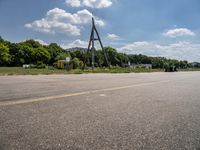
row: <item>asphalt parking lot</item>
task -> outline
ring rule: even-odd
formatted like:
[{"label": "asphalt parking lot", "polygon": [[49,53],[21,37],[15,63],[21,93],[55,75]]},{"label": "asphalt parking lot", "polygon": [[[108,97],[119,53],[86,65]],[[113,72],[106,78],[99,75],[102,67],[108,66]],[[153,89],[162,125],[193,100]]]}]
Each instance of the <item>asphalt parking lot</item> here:
[{"label": "asphalt parking lot", "polygon": [[180,72],[176,73],[156,73],[124,74],[94,74],[72,75],[58,75],[18,76],[0,76],[0,150],[24,150],[31,149],[35,150],[58,149],[118,149],[146,149],[150,150],[171,149],[200,149],[200,72]]}]

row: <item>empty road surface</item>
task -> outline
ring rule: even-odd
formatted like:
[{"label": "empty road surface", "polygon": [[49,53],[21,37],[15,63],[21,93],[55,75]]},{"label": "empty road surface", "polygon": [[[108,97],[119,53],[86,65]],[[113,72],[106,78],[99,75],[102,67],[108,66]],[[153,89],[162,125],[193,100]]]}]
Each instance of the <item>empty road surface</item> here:
[{"label": "empty road surface", "polygon": [[15,76],[0,76],[0,150],[58,150],[73,149],[81,150],[90,149],[97,150],[124,149],[147,150],[175,150],[179,149],[200,150],[200,72],[180,72],[178,73],[152,73],[130,74],[107,74],[61,75]]}]

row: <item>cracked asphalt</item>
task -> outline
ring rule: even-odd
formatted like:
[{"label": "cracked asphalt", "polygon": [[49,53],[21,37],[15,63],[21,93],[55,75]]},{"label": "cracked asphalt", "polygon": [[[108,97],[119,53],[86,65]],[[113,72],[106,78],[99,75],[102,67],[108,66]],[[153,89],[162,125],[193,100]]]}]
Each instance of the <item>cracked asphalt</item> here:
[{"label": "cracked asphalt", "polygon": [[72,75],[49,75],[27,76],[0,76],[0,150],[63,150],[68,149],[72,150],[76,149],[84,150],[88,149],[101,150],[120,149],[151,150],[173,150],[177,149],[200,150],[200,72],[179,72],[177,73],[152,73],[130,74],[94,74]]}]

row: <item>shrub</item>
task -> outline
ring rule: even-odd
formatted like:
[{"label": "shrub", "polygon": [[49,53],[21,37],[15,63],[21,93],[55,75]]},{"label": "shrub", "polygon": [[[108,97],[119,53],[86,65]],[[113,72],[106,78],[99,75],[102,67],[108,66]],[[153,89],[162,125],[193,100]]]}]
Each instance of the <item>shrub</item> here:
[{"label": "shrub", "polygon": [[46,68],[46,65],[41,61],[37,61],[36,68],[40,69],[45,68]]},{"label": "shrub", "polygon": [[72,59],[72,61],[70,62],[70,66],[71,65],[73,69],[79,69],[77,68],[81,69],[83,66],[84,65],[82,61],[81,61],[77,58],[76,58]]}]

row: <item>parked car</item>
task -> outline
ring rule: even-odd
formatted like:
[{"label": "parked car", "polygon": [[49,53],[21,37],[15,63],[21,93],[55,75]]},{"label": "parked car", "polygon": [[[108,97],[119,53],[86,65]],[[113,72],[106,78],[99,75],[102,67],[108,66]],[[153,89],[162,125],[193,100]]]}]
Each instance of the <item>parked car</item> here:
[{"label": "parked car", "polygon": [[165,68],[165,72],[177,72],[177,70],[176,66],[172,66]]}]

